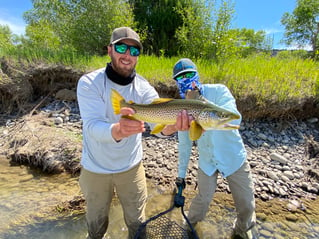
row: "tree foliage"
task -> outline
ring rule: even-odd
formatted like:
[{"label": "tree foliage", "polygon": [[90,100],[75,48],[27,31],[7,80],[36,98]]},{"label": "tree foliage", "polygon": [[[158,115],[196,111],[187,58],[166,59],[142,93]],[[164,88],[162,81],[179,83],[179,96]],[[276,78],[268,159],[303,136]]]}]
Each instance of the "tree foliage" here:
[{"label": "tree foliage", "polygon": [[13,46],[13,35],[9,27],[10,26],[4,25],[0,25],[0,49],[5,49]]},{"label": "tree foliage", "polygon": [[188,0],[129,0],[134,12],[134,18],[137,24],[138,29],[142,30],[146,34],[143,43],[145,52],[150,54],[170,56],[176,55],[179,47],[176,40],[175,33],[177,28],[182,25],[182,19],[176,10],[192,3]]},{"label": "tree foliage", "polygon": [[210,57],[210,50],[212,45],[213,31],[212,26],[211,11],[213,7],[214,2],[208,3],[211,5],[207,6],[205,5],[205,1],[199,0],[194,0],[193,3],[183,7],[178,8],[177,11],[182,18],[182,24],[177,30],[175,36],[180,46],[179,53],[191,58]]},{"label": "tree foliage", "polygon": [[30,24],[26,29],[26,35],[28,36],[28,40],[24,40],[24,43],[26,47],[32,47],[46,49],[59,49],[61,45],[61,43],[60,39],[57,34],[53,31],[51,25],[47,22],[49,21],[45,20],[42,19],[37,22],[37,24]]},{"label": "tree foliage", "polygon": [[140,34],[144,48],[144,53],[170,57],[180,55],[192,58],[206,58],[218,61],[232,57],[245,56],[258,49],[265,49],[265,32],[246,29],[231,29],[231,23],[234,12],[234,4],[232,0],[122,0],[32,0],[33,8],[24,14],[24,18],[27,22],[26,37],[22,39],[24,44],[28,47],[35,47],[40,49],[59,50],[69,50],[87,54],[106,54],[105,47],[108,43],[112,32],[116,27],[125,26],[130,26]]},{"label": "tree foliage", "polygon": [[178,10],[178,12],[182,17],[183,21],[183,25],[179,27],[176,33],[176,37],[180,45],[180,53],[189,57],[214,59],[215,61],[220,62],[233,57],[247,56],[257,50],[266,50],[270,49],[269,43],[267,44],[265,33],[264,31],[255,31],[251,29],[231,29],[231,24],[234,13],[234,4],[232,0],[208,1],[195,0],[191,5]]},{"label": "tree foliage", "polygon": [[45,45],[55,45],[57,38],[62,47],[71,47],[81,52],[102,54],[105,53],[103,49],[109,42],[110,36],[114,28],[121,26],[129,26],[133,27],[133,15],[129,4],[124,0],[97,0],[93,1],[87,0],[33,0],[33,9],[25,13],[24,17],[28,25],[27,37],[38,42],[34,37],[38,36],[37,31],[44,29],[51,33],[52,39],[47,39],[54,41]]},{"label": "tree foliage", "polygon": [[258,31],[251,29],[241,28],[243,29],[231,29],[230,31],[234,37],[236,46],[241,57],[246,57],[251,54],[255,53],[257,51],[267,51],[271,50],[273,42],[273,40],[268,38],[267,39],[266,32],[262,30]]},{"label": "tree foliage", "polygon": [[307,45],[311,45],[314,55],[318,51],[319,43],[319,0],[297,0],[296,8],[294,10],[292,14],[285,12],[280,22],[285,26],[285,37],[284,41],[289,45],[295,43],[301,48]]},{"label": "tree foliage", "polygon": [[213,39],[212,54],[216,60],[220,61],[234,57],[238,54],[239,49],[237,46],[237,36],[233,34],[235,32],[230,31],[231,23],[234,12],[234,3],[230,0],[221,0],[220,7],[216,11],[214,22],[213,31]]},{"label": "tree foliage", "polygon": [[22,42],[23,44],[23,39],[24,39],[22,35],[20,36],[16,34],[13,34],[9,26],[7,25],[1,25],[0,23],[0,54],[7,53],[16,48],[16,47],[21,45]]}]

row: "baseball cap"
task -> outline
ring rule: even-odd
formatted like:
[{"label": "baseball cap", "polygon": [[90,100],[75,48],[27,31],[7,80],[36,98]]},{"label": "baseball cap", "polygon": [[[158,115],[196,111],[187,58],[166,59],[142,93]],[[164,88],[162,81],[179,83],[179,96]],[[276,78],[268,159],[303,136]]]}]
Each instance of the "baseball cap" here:
[{"label": "baseball cap", "polygon": [[174,78],[179,75],[185,72],[197,72],[197,68],[195,64],[189,59],[187,58],[183,58],[179,60],[178,60],[174,66],[173,71],[173,78]]},{"label": "baseball cap", "polygon": [[143,48],[142,44],[141,44],[139,35],[133,30],[131,28],[127,27],[119,27],[121,28],[116,28],[112,33],[110,41],[110,44],[114,44],[120,41],[125,39],[129,39],[135,41],[141,49]]}]

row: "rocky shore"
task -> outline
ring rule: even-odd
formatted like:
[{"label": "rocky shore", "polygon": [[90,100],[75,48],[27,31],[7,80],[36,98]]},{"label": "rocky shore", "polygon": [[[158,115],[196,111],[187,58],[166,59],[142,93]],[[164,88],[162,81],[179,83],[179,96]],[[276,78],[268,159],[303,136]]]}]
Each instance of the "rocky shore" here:
[{"label": "rocky shore", "polygon": [[[269,119],[249,120],[243,120],[240,130],[248,153],[248,160],[252,169],[255,186],[255,197],[265,200],[276,198],[304,198],[315,199],[319,193],[319,123],[317,118],[312,118],[305,120],[273,120]],[[78,174],[80,167],[79,162],[81,151],[81,129],[82,123],[76,101],[65,101],[57,99],[51,99],[50,103],[34,111],[32,115],[19,120],[13,118],[7,119],[5,126],[1,128],[0,145],[4,150],[4,154],[14,163],[26,164],[40,168],[49,173],[56,173],[67,171],[73,174]],[[144,162],[147,178],[153,182],[160,191],[172,189],[177,175],[178,154],[177,145],[177,136],[163,139],[145,133],[143,137],[144,155]],[[197,161],[197,150],[194,142],[194,145],[186,179],[187,188],[196,189]],[[217,192],[229,192],[226,180],[220,177]]]},{"label": "rocky shore", "polygon": [[[243,121],[240,131],[244,140],[248,155],[248,160],[252,169],[255,186],[255,196],[263,200],[267,200],[278,197],[281,198],[316,198],[319,193],[319,163],[317,155],[318,151],[318,144],[316,140],[319,136],[318,123],[316,117],[305,121],[278,122],[273,120]],[[148,178],[154,179],[160,187],[171,186],[177,173],[177,140],[175,136],[169,139],[160,139],[153,137],[144,137],[144,160]],[[198,153],[194,145],[192,152],[192,156],[190,161],[186,180],[189,187],[196,187],[197,163]],[[225,179],[220,177],[217,191],[224,192],[230,192]]]}]

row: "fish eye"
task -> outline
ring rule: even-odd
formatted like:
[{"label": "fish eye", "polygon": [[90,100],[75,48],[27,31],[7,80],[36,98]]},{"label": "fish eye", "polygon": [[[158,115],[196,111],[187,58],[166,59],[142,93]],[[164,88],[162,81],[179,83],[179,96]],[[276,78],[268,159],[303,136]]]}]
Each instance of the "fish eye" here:
[{"label": "fish eye", "polygon": [[224,112],[220,112],[216,114],[218,114],[218,117],[223,118],[227,118],[227,114],[224,113]]}]

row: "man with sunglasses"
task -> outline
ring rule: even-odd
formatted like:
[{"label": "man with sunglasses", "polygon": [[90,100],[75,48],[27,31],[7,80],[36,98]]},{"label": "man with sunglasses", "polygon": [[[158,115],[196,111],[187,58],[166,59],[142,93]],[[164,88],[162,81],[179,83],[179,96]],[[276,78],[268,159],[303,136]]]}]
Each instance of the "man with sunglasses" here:
[{"label": "man with sunglasses", "polygon": [[[111,89],[118,91],[127,101],[131,100],[137,103],[150,104],[155,98],[159,98],[158,94],[152,86],[143,77],[136,73],[135,69],[142,47],[138,34],[129,27],[120,27],[113,31],[108,49],[108,53],[111,59],[105,68],[94,71],[81,77],[77,87],[77,94],[80,111],[83,122],[83,146],[81,162],[82,167],[79,182],[86,201],[86,217],[88,229],[88,238],[98,239],[103,238],[109,223],[109,210],[115,190],[123,209],[125,222],[128,228],[128,238],[133,238],[139,225],[146,219],[144,214],[147,196],[147,191],[145,173],[142,163],[142,134],[145,130],[144,122],[122,118],[120,116],[134,114],[133,110],[129,108],[121,108],[121,115],[115,116],[111,102]],[[188,116],[186,112],[181,112],[177,118],[177,124],[166,126],[161,133],[169,136],[177,130],[187,129],[183,122],[188,123]]]},{"label": "man with sunglasses", "polygon": [[[195,226],[198,222],[203,220],[208,210],[217,186],[217,178],[219,173],[226,178],[234,200],[237,214],[237,218],[234,224],[232,238],[256,238],[255,227],[255,205],[253,181],[243,141],[238,130],[211,130],[205,132],[197,141],[197,147],[199,155],[198,186],[199,192],[192,201],[189,211],[188,217],[191,223]],[[201,84],[199,80],[199,76],[196,65],[189,58],[182,58],[174,65],[173,72],[173,77],[178,87],[181,98],[196,98],[209,101],[237,114],[240,114],[237,109],[235,100],[228,88],[221,84]],[[192,147],[193,143],[188,137],[188,133],[178,131],[178,138],[179,142],[178,147],[179,155],[178,176],[176,180],[176,184],[185,187],[185,178]],[[237,125],[240,124],[241,119],[232,122]]]}]

